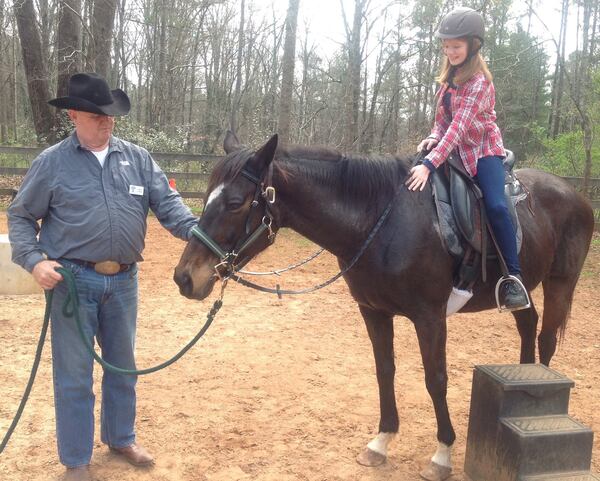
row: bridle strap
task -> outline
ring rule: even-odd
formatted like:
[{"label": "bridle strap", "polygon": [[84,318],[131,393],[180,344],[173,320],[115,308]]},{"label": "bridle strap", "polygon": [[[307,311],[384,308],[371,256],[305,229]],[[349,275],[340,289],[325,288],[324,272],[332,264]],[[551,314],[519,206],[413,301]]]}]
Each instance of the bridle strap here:
[{"label": "bridle strap", "polygon": [[241,172],[241,175],[257,185],[261,185],[261,180],[257,177],[255,176],[249,171],[244,168]]},{"label": "bridle strap", "polygon": [[[258,239],[265,231],[269,231],[269,240],[273,243],[274,235],[271,228],[273,216],[269,207],[270,203],[274,202],[274,190],[271,184],[272,176],[272,163],[265,174],[269,186],[265,187],[265,182],[246,169],[242,169],[240,173],[242,176],[256,185],[256,189],[250,209],[245,224],[245,231],[248,236],[244,239],[239,240],[231,251],[227,252],[220,247],[218,243],[211,238],[199,225],[195,225],[191,230],[191,234],[199,240],[217,256],[221,262],[219,265],[225,267],[229,275],[242,267],[235,264],[236,258],[258,240]],[[250,225],[253,209],[258,205],[258,201],[262,194],[265,199],[265,213],[258,227],[250,234]],[[272,189],[273,201],[269,197],[269,189]]]},{"label": "bridle strap", "polygon": [[193,235],[199,240],[222,260],[227,258],[227,253],[221,249],[219,245],[206,233],[196,224],[191,230],[192,235]]},{"label": "bridle strap", "polygon": [[271,227],[263,221],[265,220],[263,219],[260,224],[238,249],[233,251],[238,255],[248,248],[251,245],[267,230]]}]

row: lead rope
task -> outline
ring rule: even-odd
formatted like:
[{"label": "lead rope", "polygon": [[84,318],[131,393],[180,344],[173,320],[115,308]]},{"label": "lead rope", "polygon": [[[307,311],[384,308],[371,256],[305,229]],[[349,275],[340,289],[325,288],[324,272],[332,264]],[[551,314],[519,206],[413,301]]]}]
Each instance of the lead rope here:
[{"label": "lead rope", "polygon": [[[113,365],[103,360],[95,351],[83,332],[83,328],[79,314],[79,299],[74,274],[69,270],[62,267],[56,269],[63,277],[69,290],[62,307],[63,314],[67,317],[74,317],[82,340],[93,358],[106,370],[123,375],[144,375],[158,371],[172,364],[182,357],[187,351],[193,347],[209,328],[223,304],[223,296],[226,283],[222,283],[221,295],[215,302],[207,315],[207,319],[195,337],[174,356],[165,362],[149,368],[137,370],[133,369],[124,369]],[[26,388],[14,418],[0,445],[0,454],[3,452],[20,419],[33,386],[39,365],[48,328],[53,297],[53,290],[45,290],[46,304],[43,323],[32,368]]]}]

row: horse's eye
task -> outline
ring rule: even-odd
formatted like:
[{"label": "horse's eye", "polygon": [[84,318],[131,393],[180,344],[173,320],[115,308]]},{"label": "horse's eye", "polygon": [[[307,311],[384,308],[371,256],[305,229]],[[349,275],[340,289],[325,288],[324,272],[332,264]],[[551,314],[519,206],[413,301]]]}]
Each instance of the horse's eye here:
[{"label": "horse's eye", "polygon": [[236,212],[240,210],[244,207],[244,204],[240,202],[229,202],[226,207],[228,211],[232,212]]}]

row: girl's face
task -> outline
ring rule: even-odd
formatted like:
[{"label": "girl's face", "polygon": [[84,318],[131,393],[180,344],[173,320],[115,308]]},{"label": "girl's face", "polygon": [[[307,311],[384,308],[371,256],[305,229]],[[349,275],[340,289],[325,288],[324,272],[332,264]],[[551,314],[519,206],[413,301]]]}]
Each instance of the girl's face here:
[{"label": "girl's face", "polygon": [[444,39],[442,42],[442,46],[444,54],[446,55],[451,65],[459,65],[466,60],[468,52],[468,44],[467,40],[460,38],[455,39]]}]

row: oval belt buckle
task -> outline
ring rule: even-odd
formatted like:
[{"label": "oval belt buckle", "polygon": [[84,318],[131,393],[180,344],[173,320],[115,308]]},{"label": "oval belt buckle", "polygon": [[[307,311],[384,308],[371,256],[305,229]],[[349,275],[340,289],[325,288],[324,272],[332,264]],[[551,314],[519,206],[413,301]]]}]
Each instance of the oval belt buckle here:
[{"label": "oval belt buckle", "polygon": [[114,275],[120,272],[121,266],[118,262],[109,260],[105,261],[99,262],[95,264],[94,268],[96,272],[105,275]]}]

